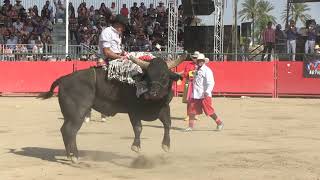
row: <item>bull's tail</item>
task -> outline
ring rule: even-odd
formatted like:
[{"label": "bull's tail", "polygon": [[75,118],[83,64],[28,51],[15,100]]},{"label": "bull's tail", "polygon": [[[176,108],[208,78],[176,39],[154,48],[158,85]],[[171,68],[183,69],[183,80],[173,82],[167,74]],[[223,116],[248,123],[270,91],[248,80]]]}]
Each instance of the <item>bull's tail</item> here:
[{"label": "bull's tail", "polygon": [[61,81],[65,76],[63,76],[59,78],[53,82],[51,86],[49,91],[47,92],[42,93],[36,98],[47,99],[51,98],[54,94],[54,92],[53,92],[56,87],[59,86],[59,85]]}]

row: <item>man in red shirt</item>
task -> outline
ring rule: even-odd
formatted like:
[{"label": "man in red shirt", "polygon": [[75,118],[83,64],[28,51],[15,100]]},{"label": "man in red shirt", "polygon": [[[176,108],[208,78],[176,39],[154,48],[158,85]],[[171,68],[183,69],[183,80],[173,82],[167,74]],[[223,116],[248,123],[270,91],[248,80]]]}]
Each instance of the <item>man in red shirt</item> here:
[{"label": "man in red shirt", "polygon": [[[183,102],[188,104],[186,105],[189,106],[190,98],[192,91],[193,86],[192,88],[193,83],[192,83],[194,75],[194,73],[196,69],[197,58],[200,53],[198,52],[200,51],[195,51],[193,55],[192,56],[192,61],[189,61],[186,65],[184,69],[183,76],[185,79],[185,85],[183,97]],[[189,120],[189,117],[188,117],[184,119],[187,120]]]},{"label": "man in red shirt", "polygon": [[127,7],[126,8],[126,4],[123,4],[123,6],[120,11],[120,14],[123,16],[128,17],[129,11]]},{"label": "man in red shirt", "polygon": [[275,31],[272,27],[272,22],[268,22],[267,27],[263,32],[262,35],[264,45],[264,49],[262,53],[261,61],[265,60],[264,59],[264,57],[267,50],[268,52],[268,59],[266,60],[270,61],[271,57],[271,53],[273,48],[274,48],[275,42]]}]

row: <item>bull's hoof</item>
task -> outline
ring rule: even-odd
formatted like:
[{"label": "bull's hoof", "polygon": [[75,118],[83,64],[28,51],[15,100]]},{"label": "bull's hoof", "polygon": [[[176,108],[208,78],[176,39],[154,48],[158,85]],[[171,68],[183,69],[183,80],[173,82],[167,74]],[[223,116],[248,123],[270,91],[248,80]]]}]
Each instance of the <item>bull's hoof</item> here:
[{"label": "bull's hoof", "polygon": [[73,156],[70,157],[70,158],[72,162],[72,163],[77,164],[79,163],[79,159],[77,157]]},{"label": "bull's hoof", "polygon": [[131,146],[131,150],[137,153],[141,152],[140,151],[140,147],[133,145]]},{"label": "bull's hoof", "polygon": [[170,151],[170,147],[166,145],[162,144],[162,148],[165,152],[169,152]]}]

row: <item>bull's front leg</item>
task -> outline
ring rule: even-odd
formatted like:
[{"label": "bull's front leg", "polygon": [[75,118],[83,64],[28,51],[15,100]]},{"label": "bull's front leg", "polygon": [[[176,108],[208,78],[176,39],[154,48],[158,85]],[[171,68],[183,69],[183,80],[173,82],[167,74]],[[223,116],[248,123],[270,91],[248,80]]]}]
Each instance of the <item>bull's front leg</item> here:
[{"label": "bull's front leg", "polygon": [[140,135],[142,131],[142,127],[141,120],[136,118],[133,118],[135,117],[129,115],[130,119],[133,129],[135,136],[133,143],[131,147],[131,150],[135,152],[139,153],[141,148],[140,139]]},{"label": "bull's front leg", "polygon": [[162,112],[161,110],[159,118],[163,124],[164,128],[164,135],[162,143],[162,148],[165,152],[169,152],[170,148],[170,134],[171,122],[170,111],[170,107],[168,106],[164,108],[163,107]]}]

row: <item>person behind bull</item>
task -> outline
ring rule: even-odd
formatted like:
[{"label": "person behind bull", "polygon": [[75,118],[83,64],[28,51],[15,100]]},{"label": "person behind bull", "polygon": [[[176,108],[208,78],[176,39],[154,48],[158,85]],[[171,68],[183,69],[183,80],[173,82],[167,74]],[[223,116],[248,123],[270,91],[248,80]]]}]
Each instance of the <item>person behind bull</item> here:
[{"label": "person behind bull", "polygon": [[267,27],[262,33],[263,41],[264,48],[262,53],[261,60],[262,62],[264,59],[264,57],[266,52],[268,53],[267,60],[270,61],[271,59],[271,55],[273,47],[274,49],[275,41],[275,31],[272,27],[272,22],[268,22]]},{"label": "person behind bull", "polygon": [[[191,96],[193,81],[194,77],[194,73],[196,69],[197,63],[197,58],[200,53],[199,51],[195,51],[193,55],[191,56],[192,60],[186,65],[184,69],[183,76],[185,79],[185,85],[183,97],[183,103],[187,103],[187,109],[190,104],[190,100]],[[189,120],[189,116],[185,118],[186,121]]]},{"label": "person behind bull", "polygon": [[292,56],[292,61],[295,61],[296,45],[296,40],[298,35],[297,30],[297,28],[295,26],[295,22],[294,20],[290,20],[290,22],[289,26],[286,27],[287,41],[287,53],[290,54],[291,52]]},{"label": "person behind bull", "polygon": [[308,54],[310,49],[310,53],[312,54],[314,53],[315,45],[316,40],[317,36],[315,25],[316,24],[312,23],[307,30],[307,40],[305,44],[305,54]]},{"label": "person behind bull", "polygon": [[212,105],[212,93],[214,86],[215,83],[213,73],[209,67],[205,64],[210,60],[207,58],[205,58],[204,54],[199,54],[197,58],[197,66],[193,82],[192,94],[191,97],[190,104],[188,107],[189,123],[189,127],[184,131],[192,131],[193,127],[194,127],[195,117],[197,115],[202,114],[202,111],[204,111],[206,115],[211,117],[216,123],[217,125],[216,130],[220,132],[223,128],[224,124],[216,114]]}]

